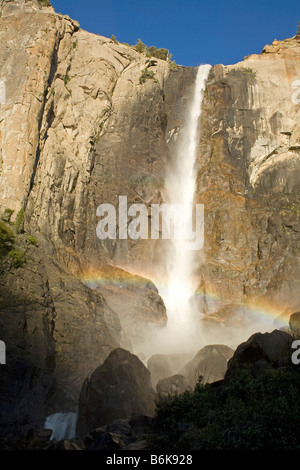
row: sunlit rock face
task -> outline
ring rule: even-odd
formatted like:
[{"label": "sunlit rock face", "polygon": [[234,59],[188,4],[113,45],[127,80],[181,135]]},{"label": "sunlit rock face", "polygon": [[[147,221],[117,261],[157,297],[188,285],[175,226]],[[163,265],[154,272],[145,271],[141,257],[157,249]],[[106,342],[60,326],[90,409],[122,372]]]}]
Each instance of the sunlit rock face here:
[{"label": "sunlit rock face", "polygon": [[230,66],[216,65],[207,84],[203,107],[202,133],[198,156],[197,200],[205,204],[206,223],[205,238],[205,260],[199,273],[200,278],[199,289],[202,294],[199,306],[209,314],[220,311],[226,306],[238,304],[245,301],[258,305],[265,305],[261,309],[267,311],[270,306],[276,306],[279,313],[289,308],[294,312],[300,301],[299,280],[299,235],[300,115],[299,93],[300,61],[300,46],[299,37],[280,41],[276,41],[259,55],[251,55],[242,62]]}]

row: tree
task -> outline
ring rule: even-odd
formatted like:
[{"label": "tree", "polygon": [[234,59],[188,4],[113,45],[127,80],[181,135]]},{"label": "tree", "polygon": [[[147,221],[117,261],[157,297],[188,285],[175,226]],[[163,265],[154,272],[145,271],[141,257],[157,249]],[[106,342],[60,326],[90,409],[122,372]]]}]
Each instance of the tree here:
[{"label": "tree", "polygon": [[23,229],[24,217],[24,210],[22,207],[17,214],[15,222],[15,227],[16,233],[21,233]]},{"label": "tree", "polygon": [[2,221],[0,221],[0,257],[2,257],[8,254],[11,249],[13,248],[15,241],[15,236],[12,230]]},{"label": "tree", "polygon": [[118,42],[115,35],[114,34],[111,36],[111,40],[116,44],[118,44]]},{"label": "tree", "polygon": [[138,39],[138,41],[135,46],[136,51],[140,53],[144,53],[146,51],[147,47],[141,40],[142,39]]}]

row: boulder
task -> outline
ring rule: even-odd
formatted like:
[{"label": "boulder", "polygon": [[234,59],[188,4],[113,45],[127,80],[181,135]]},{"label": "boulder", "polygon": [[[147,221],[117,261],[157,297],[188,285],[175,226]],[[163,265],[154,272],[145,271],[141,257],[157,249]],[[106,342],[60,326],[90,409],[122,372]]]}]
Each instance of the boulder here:
[{"label": "boulder", "polygon": [[169,377],[177,373],[186,363],[192,357],[191,354],[155,354],[150,357],[147,362],[147,367],[151,374],[152,383],[155,388],[158,382],[158,381],[164,378]]},{"label": "boulder", "polygon": [[300,312],[296,312],[292,314],[289,319],[289,325],[294,337],[298,338],[299,336],[300,338]]},{"label": "boulder", "polygon": [[156,388],[159,395],[163,396],[172,395],[178,395],[183,393],[187,390],[192,390],[192,388],[184,376],[179,374],[174,374],[176,375],[159,380]]},{"label": "boulder", "polygon": [[151,416],[154,414],[154,402],[155,394],[151,384],[151,380],[150,373],[137,356],[121,348],[118,348],[111,352],[102,365],[95,369],[85,381],[82,388],[79,401],[77,427],[76,434],[79,436],[85,436],[90,431],[98,427],[109,423],[119,418],[125,418],[129,416],[133,413],[139,413]]},{"label": "boulder", "polygon": [[245,342],[239,345],[229,362],[226,377],[235,370],[236,365],[241,366],[246,366],[250,367],[254,375],[259,375],[264,370],[266,366],[277,367],[282,366],[290,360],[291,345],[294,339],[292,336],[284,331],[279,330],[275,330],[270,333],[255,333]]},{"label": "boulder", "polygon": [[189,385],[194,388],[200,376],[203,376],[203,383],[210,383],[215,382],[224,378],[227,368],[228,360],[233,356],[234,350],[227,346],[220,344],[214,345],[207,345],[200,350],[191,361],[186,364],[179,372],[180,374],[184,375]]},{"label": "boulder", "polygon": [[83,439],[84,447],[87,450],[116,450],[120,449],[127,450],[140,450],[145,448],[147,444],[144,438],[153,420],[150,416],[142,415],[134,413],[130,417],[123,419],[118,419],[109,424],[96,429],[92,431]]}]

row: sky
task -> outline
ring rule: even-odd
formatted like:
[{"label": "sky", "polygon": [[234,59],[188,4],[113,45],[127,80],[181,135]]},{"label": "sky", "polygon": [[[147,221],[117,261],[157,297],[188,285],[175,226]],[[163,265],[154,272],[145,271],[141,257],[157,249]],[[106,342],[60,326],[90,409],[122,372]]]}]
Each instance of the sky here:
[{"label": "sky", "polygon": [[297,32],[298,22],[300,18],[300,0],[165,0],[51,0],[52,5],[57,12],[65,14],[78,21],[82,29],[110,38],[113,34],[121,42],[125,42],[131,45],[136,44],[139,38],[148,46],[152,45],[168,49],[177,64],[194,67],[204,63],[214,65],[220,63],[227,65],[239,62],[247,55],[260,53],[266,44],[271,44],[274,39],[280,40],[294,36]]}]

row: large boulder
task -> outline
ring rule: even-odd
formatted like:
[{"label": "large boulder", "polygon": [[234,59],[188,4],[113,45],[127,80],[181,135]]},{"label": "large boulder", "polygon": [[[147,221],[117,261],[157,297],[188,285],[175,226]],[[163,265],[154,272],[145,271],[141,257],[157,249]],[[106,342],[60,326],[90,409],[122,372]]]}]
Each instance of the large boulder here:
[{"label": "large boulder", "polygon": [[103,425],[108,424],[116,419],[125,418],[134,413],[139,413],[150,416],[154,415],[154,410],[155,406],[154,402],[155,394],[151,384],[151,380],[150,373],[137,356],[123,349],[119,348],[111,352],[102,365],[95,369],[85,381],[80,394],[76,435],[85,436],[92,430]]},{"label": "large boulder", "polygon": [[192,358],[192,354],[154,354],[148,359],[147,363],[147,367],[151,373],[151,377],[152,383],[155,388],[159,381],[160,380],[166,378],[178,373],[179,370]]},{"label": "large boulder", "polygon": [[207,345],[200,350],[191,361],[186,364],[179,372],[181,374],[185,377],[190,386],[195,387],[196,383],[201,375],[204,383],[210,383],[215,382],[224,378],[227,368],[228,360],[234,355],[234,350],[227,346],[220,344],[214,345]]},{"label": "large boulder", "polygon": [[181,394],[188,390],[192,391],[192,388],[184,376],[179,374],[175,374],[175,375],[168,377],[162,379],[158,381],[157,386],[156,388],[158,393],[160,396],[177,395]]},{"label": "large boulder", "polygon": [[279,330],[275,330],[270,333],[255,333],[245,342],[239,345],[230,361],[229,360],[226,376],[234,372],[236,366],[249,366],[254,375],[258,375],[264,370],[266,366],[279,367],[290,361],[291,349],[291,345],[294,339],[292,336],[284,331]]}]

